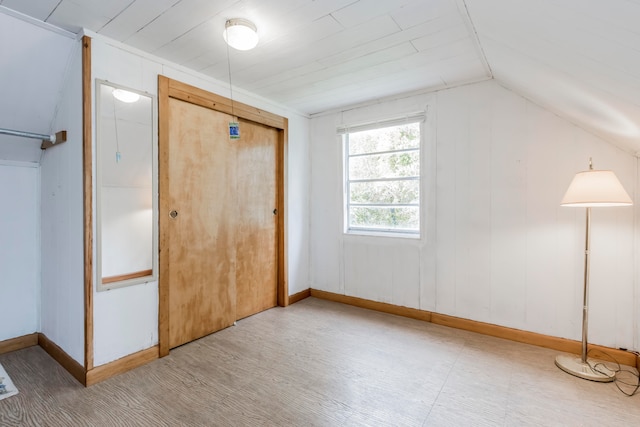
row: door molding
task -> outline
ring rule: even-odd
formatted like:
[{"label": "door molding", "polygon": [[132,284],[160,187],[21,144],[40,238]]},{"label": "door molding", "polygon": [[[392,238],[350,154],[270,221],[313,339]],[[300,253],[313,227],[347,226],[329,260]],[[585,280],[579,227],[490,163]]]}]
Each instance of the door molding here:
[{"label": "door molding", "polygon": [[169,99],[172,98],[197,105],[271,127],[278,130],[278,141],[276,166],[278,222],[277,227],[277,284],[278,306],[287,306],[289,302],[286,270],[285,229],[285,172],[284,168],[286,147],[288,142],[288,119],[274,114],[227,98],[181,82],[159,75],[158,80],[158,104],[159,182],[159,308],[158,317],[159,339],[159,356],[163,357],[169,354],[170,349],[169,338],[169,259],[168,221],[169,203],[168,191],[170,178],[168,174],[169,134]]},{"label": "door molding", "polygon": [[94,239],[93,228],[94,223],[93,198],[93,137],[92,120],[93,116],[92,97],[92,65],[91,38],[83,35],[82,42],[82,100],[83,140],[82,144],[83,168],[83,248],[84,266],[83,270],[84,282],[84,367],[86,373],[94,368],[94,307],[93,294],[94,290],[93,271],[94,267],[93,262]]}]

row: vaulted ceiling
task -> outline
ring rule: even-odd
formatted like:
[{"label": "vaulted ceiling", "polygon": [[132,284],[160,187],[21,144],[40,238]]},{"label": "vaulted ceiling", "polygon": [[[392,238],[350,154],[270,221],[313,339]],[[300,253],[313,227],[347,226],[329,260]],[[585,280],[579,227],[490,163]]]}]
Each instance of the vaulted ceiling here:
[{"label": "vaulted ceiling", "polygon": [[[85,28],[223,81],[229,80],[229,64],[234,85],[309,114],[416,90],[433,90],[492,78],[547,108],[633,153],[640,152],[640,13],[640,0],[360,0],[23,0],[0,0],[0,5],[73,32]],[[247,18],[256,24],[261,39],[255,50],[243,52],[230,49],[229,58],[221,34],[227,18]]]},{"label": "vaulted ceiling", "polygon": [[[53,133],[61,129],[51,130],[57,106],[61,99],[61,91],[68,74],[67,69],[75,39],[72,33],[55,32],[35,26],[22,20],[0,13],[0,128],[42,134]],[[0,160],[7,160],[25,162],[37,162],[42,154],[40,148],[42,141],[13,136],[0,135]]]},{"label": "vaulted ceiling", "polygon": [[494,76],[499,82],[545,107],[635,154],[640,151],[640,0],[465,0],[478,33],[480,42]]}]

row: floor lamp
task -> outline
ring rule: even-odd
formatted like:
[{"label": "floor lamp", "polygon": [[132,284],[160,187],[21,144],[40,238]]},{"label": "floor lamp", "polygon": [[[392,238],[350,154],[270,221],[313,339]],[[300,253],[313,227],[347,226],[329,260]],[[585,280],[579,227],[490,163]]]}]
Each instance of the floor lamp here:
[{"label": "floor lamp", "polygon": [[584,268],[583,307],[582,330],[582,346],[581,357],[570,355],[558,355],[555,362],[558,367],[569,374],[585,379],[601,382],[609,382],[614,380],[614,373],[609,374],[602,369],[594,370],[594,364],[587,359],[588,302],[590,259],[590,235],[591,207],[629,206],[633,204],[631,199],[613,172],[606,170],[594,170],[590,158],[589,165],[589,170],[580,172],[575,175],[561,202],[561,206],[578,207],[586,207],[586,222]]}]

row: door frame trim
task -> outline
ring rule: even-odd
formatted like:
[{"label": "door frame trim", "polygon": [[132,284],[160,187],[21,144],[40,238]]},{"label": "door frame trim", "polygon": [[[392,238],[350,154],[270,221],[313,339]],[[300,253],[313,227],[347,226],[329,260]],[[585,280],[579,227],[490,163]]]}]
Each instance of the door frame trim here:
[{"label": "door frame trim", "polygon": [[278,306],[286,307],[289,303],[286,264],[286,235],[285,218],[287,213],[285,207],[285,155],[288,142],[288,119],[252,106],[234,101],[227,98],[158,74],[158,133],[159,155],[158,165],[159,217],[159,308],[158,312],[159,356],[163,357],[169,354],[170,349],[169,338],[169,256],[168,215],[162,214],[170,209],[167,191],[170,178],[166,172],[168,168],[169,138],[169,99],[172,98],[197,105],[271,127],[278,131],[278,142],[276,163],[277,199],[278,218],[277,229],[277,300]]}]

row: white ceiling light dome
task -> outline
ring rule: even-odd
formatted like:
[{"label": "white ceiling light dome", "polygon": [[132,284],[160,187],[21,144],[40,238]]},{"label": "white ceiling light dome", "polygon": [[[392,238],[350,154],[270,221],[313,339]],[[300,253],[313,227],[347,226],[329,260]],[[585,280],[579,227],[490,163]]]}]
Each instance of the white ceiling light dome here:
[{"label": "white ceiling light dome", "polygon": [[257,44],[259,40],[255,24],[248,20],[240,18],[226,20],[225,28],[223,35],[225,42],[230,46],[238,50],[244,50],[242,51],[253,49]]},{"label": "white ceiling light dome", "polygon": [[122,89],[114,89],[112,93],[115,98],[122,102],[128,103],[132,103],[136,102],[140,99],[140,95],[139,94]]}]

